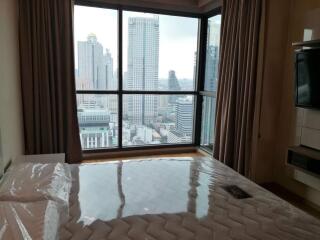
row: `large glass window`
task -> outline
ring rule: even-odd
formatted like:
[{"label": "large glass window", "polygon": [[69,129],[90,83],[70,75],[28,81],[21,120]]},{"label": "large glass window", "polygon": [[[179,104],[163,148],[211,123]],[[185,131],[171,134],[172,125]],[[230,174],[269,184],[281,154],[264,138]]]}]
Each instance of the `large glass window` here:
[{"label": "large glass window", "polygon": [[118,99],[117,95],[109,95],[77,94],[77,104],[78,120],[79,124],[81,145],[84,150],[97,149],[114,148],[118,146]]},{"label": "large glass window", "polygon": [[124,85],[123,86],[125,90],[144,90],[167,91],[195,91],[195,78],[197,45],[198,35],[198,18],[192,18],[172,16],[135,12],[125,11],[123,14],[123,74]]},{"label": "large glass window", "polygon": [[118,12],[115,10],[91,7],[79,6],[75,6],[74,13],[74,17],[75,63],[76,86],[77,90],[116,90],[118,86]]},{"label": "large glass window", "polygon": [[221,22],[221,15],[217,15],[212,17],[208,19],[207,40],[206,51],[206,56],[205,79],[204,91],[216,92],[217,90],[218,71],[219,59],[220,34]]},{"label": "large glass window", "polygon": [[174,144],[191,144],[193,141],[193,127],[194,105],[194,97],[191,95],[184,96],[178,95],[149,95],[151,94],[141,95],[132,94],[130,95],[124,95],[123,118],[123,146],[138,146],[151,145]]},{"label": "large glass window", "polygon": [[[203,68],[203,79],[198,77],[199,69],[198,63],[199,43],[199,18],[137,12],[89,6],[76,5],[74,11],[75,67],[78,117],[82,150],[105,150],[147,146],[170,145],[193,145],[200,141],[203,146],[213,146],[213,121],[215,113],[215,94],[217,86],[217,76],[220,24],[220,15],[209,19],[205,69]],[[199,100],[203,99],[201,119],[195,117]],[[199,90],[199,81],[204,81],[203,87]],[[196,133],[202,124],[201,134]],[[205,96],[208,91],[210,96]]]},{"label": "large glass window", "polygon": [[213,149],[215,131],[214,123],[215,119],[216,107],[216,96],[218,80],[219,51],[220,41],[221,15],[216,15],[208,19],[206,50],[205,74],[204,83],[204,91],[202,92],[203,98],[202,113],[201,136],[201,145],[209,150]]}]

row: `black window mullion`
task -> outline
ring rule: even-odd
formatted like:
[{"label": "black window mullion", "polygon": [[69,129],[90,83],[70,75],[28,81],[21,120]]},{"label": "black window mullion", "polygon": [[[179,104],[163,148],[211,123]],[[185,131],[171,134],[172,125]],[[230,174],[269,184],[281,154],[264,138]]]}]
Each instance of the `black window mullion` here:
[{"label": "black window mullion", "polygon": [[119,60],[118,65],[119,65],[118,70],[118,90],[119,88],[118,97],[118,145],[119,149],[122,149],[122,130],[123,124],[122,120],[123,114],[123,92],[122,94],[123,88],[123,56],[122,52],[123,38],[123,34],[122,30],[123,26],[122,27],[123,19],[123,13],[122,9],[119,9],[118,12],[118,62]]},{"label": "black window mullion", "polygon": [[199,40],[198,47],[198,53],[197,60],[198,64],[197,71],[197,89],[196,108],[194,130],[194,139],[195,145],[200,146],[201,140],[201,136],[202,114],[202,107],[203,97],[201,93],[204,89],[205,66],[206,62],[206,48],[207,34],[208,18],[206,17],[202,17],[200,21],[199,33],[198,42]]}]

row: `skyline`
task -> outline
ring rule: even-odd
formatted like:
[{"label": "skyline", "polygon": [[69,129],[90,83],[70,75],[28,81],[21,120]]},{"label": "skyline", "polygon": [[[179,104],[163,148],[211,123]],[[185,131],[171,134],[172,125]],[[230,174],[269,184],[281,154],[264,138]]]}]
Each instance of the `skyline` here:
[{"label": "skyline", "polygon": [[[123,14],[123,72],[127,71],[128,30],[128,17],[159,17],[159,23],[160,32],[159,43],[159,80],[168,78],[168,74],[170,70],[174,70],[179,79],[193,79],[194,69],[194,60],[197,49],[198,33],[198,18],[193,18],[181,17],[162,15],[143,13],[124,11]],[[118,58],[117,47],[118,43],[117,36],[118,31],[117,14],[117,10],[104,9],[100,9],[89,7],[75,6],[75,22],[78,23],[74,25],[75,39],[75,47],[78,41],[85,41],[88,35],[92,33],[96,35],[99,42],[103,45],[104,49],[108,48],[114,60],[114,70],[118,70]],[[76,56],[75,61],[76,68],[78,68],[77,55],[75,51]],[[222,21],[218,18],[216,22]]]}]

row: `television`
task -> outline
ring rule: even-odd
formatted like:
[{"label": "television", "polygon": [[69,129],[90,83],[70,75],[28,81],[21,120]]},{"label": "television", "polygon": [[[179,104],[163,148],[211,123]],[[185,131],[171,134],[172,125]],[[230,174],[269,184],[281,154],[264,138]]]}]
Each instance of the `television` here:
[{"label": "television", "polygon": [[296,83],[296,106],[298,107],[316,109],[320,109],[320,48],[316,48],[312,49],[304,49],[296,51],[295,58]]}]

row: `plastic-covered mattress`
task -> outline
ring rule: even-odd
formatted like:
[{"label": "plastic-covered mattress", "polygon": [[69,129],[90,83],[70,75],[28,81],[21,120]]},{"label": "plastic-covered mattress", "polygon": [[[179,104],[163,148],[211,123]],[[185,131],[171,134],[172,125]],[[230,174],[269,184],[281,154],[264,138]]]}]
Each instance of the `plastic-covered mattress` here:
[{"label": "plastic-covered mattress", "polygon": [[194,239],[199,240],[252,239],[271,240],[284,239],[301,240],[305,239],[316,240],[320,239],[320,222],[316,219],[270,193],[217,161],[205,158],[174,158],[172,159],[163,159],[105,163],[99,164],[76,165],[72,167],[73,184],[70,197],[70,218],[67,224],[63,225],[60,234],[60,239],[75,239],[146,240]]},{"label": "plastic-covered mattress", "polygon": [[0,239],[7,240],[54,240],[58,239],[59,221],[59,213],[58,206],[52,201],[41,201],[37,202],[28,203],[6,202],[0,202]]}]

